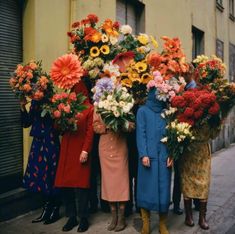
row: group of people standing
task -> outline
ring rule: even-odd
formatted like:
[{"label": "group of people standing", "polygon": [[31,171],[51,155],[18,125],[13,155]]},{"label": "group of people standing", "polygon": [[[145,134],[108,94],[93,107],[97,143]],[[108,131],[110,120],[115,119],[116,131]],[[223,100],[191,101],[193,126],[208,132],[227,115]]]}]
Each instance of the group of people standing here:
[{"label": "group of people standing", "polygon": [[[30,134],[33,138],[29,159],[23,181],[24,187],[31,191],[44,193],[44,208],[41,216],[32,221],[48,224],[58,221],[60,202],[64,202],[68,219],[62,230],[66,232],[71,230],[78,225],[77,232],[85,232],[89,227],[88,218],[89,212],[88,207],[90,192],[92,168],[92,152],[94,134],[99,134],[99,144],[98,149],[101,171],[101,198],[109,203],[112,218],[107,231],[121,232],[126,227],[125,214],[129,200],[133,198],[132,184],[134,176],[137,189],[134,193],[136,197],[136,204],[140,211],[143,222],[141,234],[150,234],[150,211],[157,211],[159,215],[159,233],[164,234],[169,234],[166,223],[171,199],[171,175],[173,163],[166,146],[161,140],[165,135],[166,122],[161,115],[166,107],[166,103],[156,99],[156,88],[150,89],[145,104],[139,107],[136,116],[136,123],[129,122],[129,128],[127,132],[121,131],[117,133],[110,131],[104,123],[99,115],[94,111],[85,82],[81,81],[72,88],[77,93],[82,93],[87,99],[83,102],[87,107],[81,114],[77,124],[79,129],[75,132],[65,132],[62,136],[61,145],[59,139],[59,133],[54,127],[52,119],[48,116],[41,118],[41,106],[43,101],[32,101],[29,113],[25,109],[25,101],[21,102],[22,121],[24,127],[32,126]],[[181,190],[184,198],[185,212],[185,225],[194,226],[192,211],[192,199],[196,199],[196,206],[199,211],[199,224],[204,230],[209,228],[206,219],[206,208],[210,179],[210,151],[208,143],[209,136],[205,133],[200,133],[200,141],[193,143],[191,151],[184,154],[179,161],[174,162],[175,174],[174,190],[173,194],[174,212],[178,214],[183,214],[180,205]],[[193,67],[184,75],[187,83],[185,89],[196,88],[196,83],[191,77]],[[129,164],[130,159],[135,163]]]}]

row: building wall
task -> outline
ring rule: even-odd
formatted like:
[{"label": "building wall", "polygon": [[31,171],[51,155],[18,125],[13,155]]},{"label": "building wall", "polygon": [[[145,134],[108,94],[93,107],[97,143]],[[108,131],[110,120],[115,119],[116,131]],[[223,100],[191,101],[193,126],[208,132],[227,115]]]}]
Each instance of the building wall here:
[{"label": "building wall", "polygon": [[[215,54],[216,50],[216,37],[224,42],[224,62],[229,65],[229,42],[235,44],[235,23],[230,20],[228,16],[228,1],[224,1],[224,11],[222,12],[217,9],[215,0],[169,0],[165,1],[159,0],[142,0],[141,2],[145,4],[145,32],[156,37],[160,43],[159,37],[164,35],[172,37],[180,37],[184,50],[189,60],[192,58],[192,33],[191,31],[192,25],[205,32],[205,55]],[[71,47],[66,34],[70,27],[71,23],[84,17],[90,13],[97,14],[102,22],[106,17],[115,20],[116,16],[116,0],[28,0],[25,7],[23,20],[24,30],[24,60],[27,61],[32,58],[43,60],[43,64],[48,72],[52,62],[57,57],[67,52]],[[25,164],[26,166],[30,142],[28,135],[28,131],[24,131],[24,150]],[[229,119],[226,124],[226,128],[221,135],[219,140],[216,144],[222,146],[226,145],[223,140],[228,132],[228,128],[232,122]]]}]

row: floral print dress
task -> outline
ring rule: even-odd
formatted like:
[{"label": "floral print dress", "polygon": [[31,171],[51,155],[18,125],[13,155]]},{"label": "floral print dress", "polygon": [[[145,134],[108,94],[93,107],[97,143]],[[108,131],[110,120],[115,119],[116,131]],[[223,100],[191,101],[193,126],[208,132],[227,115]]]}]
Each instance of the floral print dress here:
[{"label": "floral print dress", "polygon": [[57,132],[54,128],[52,119],[48,116],[42,118],[40,108],[40,102],[36,101],[32,101],[31,107],[29,113],[25,112],[27,111],[22,112],[22,121],[23,127],[27,127],[32,126],[30,134],[33,138],[31,149],[29,155],[27,167],[23,179],[23,187],[32,192],[41,192],[46,195],[55,195],[56,191],[54,187],[54,183],[59,154],[60,144],[59,140],[59,136]]}]

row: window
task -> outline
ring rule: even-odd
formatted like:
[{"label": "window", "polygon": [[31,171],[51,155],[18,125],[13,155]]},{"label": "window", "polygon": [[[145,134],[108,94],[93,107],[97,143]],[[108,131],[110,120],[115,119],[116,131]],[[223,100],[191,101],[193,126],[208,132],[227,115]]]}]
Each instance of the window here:
[{"label": "window", "polygon": [[235,21],[235,14],[234,16],[235,11],[234,4],[234,0],[229,0],[229,18],[233,21]]},{"label": "window", "polygon": [[197,55],[203,54],[204,52],[204,32],[197,28],[193,26],[192,27],[192,38],[193,42],[192,51],[192,57],[193,59],[197,57]]},{"label": "window", "polygon": [[224,9],[223,4],[223,0],[216,0],[216,5],[217,9],[219,9],[221,11],[225,10]]},{"label": "window", "polygon": [[139,1],[133,0],[117,0],[116,11],[116,19],[122,24],[128,24],[132,27],[133,31],[134,34],[138,34],[140,32],[144,32],[145,30],[145,22],[144,17],[145,19],[144,11],[145,13],[145,5]]},{"label": "window", "polygon": [[229,79],[232,83],[233,82],[235,81],[235,45],[230,43],[229,46]]},{"label": "window", "polygon": [[224,57],[224,45],[223,41],[222,41],[218,39],[216,39],[216,56],[222,59],[223,61]]}]

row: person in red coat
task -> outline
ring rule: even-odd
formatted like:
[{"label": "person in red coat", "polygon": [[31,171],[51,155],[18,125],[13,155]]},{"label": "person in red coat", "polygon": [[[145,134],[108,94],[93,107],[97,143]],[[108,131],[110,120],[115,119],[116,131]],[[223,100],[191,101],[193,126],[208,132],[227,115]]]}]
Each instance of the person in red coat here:
[{"label": "person in red coat", "polygon": [[[65,201],[66,214],[69,218],[62,230],[65,231],[69,231],[78,225],[77,216],[78,216],[80,220],[78,228],[78,232],[83,232],[87,230],[89,226],[88,221],[88,211],[89,189],[90,185],[91,163],[91,159],[88,157],[91,150],[93,141],[93,129],[92,125],[93,119],[93,107],[90,102],[88,95],[88,91],[83,81],[81,81],[73,87],[73,91],[80,93],[87,97],[84,103],[87,107],[81,114],[77,124],[79,129],[75,132],[67,132],[63,135],[61,143],[61,148],[59,162],[56,176],[55,185],[57,187],[64,188],[63,197]],[[76,208],[76,201],[78,197],[78,211]]]}]

